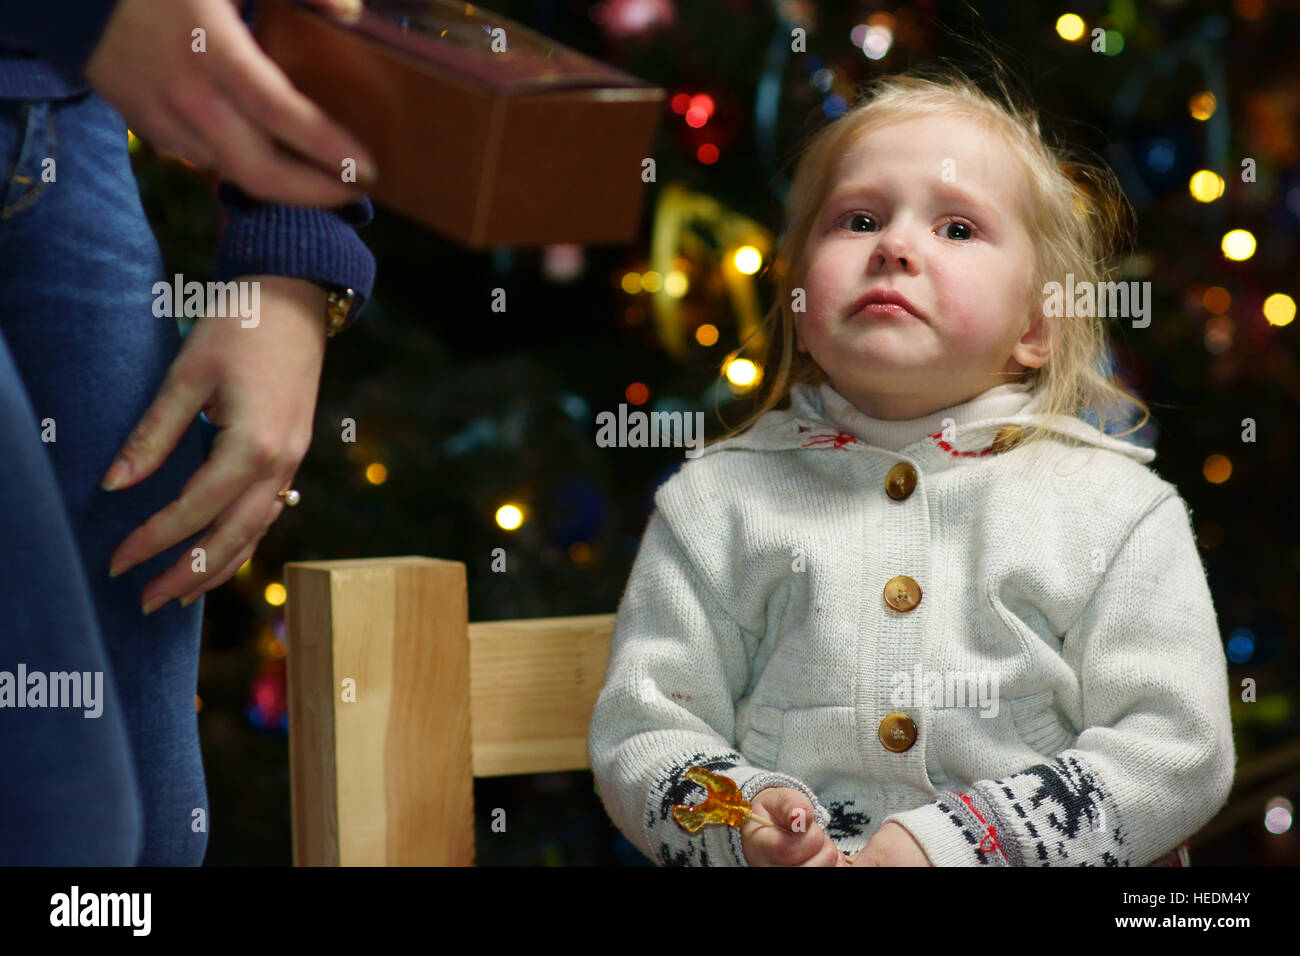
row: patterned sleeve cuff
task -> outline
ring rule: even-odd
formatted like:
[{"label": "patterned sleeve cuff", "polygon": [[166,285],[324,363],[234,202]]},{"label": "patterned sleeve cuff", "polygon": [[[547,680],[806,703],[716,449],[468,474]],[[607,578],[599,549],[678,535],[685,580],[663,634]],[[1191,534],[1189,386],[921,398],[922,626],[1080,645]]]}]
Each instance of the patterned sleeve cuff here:
[{"label": "patterned sleeve cuff", "polygon": [[1005,847],[993,815],[987,804],[977,792],[963,794],[950,791],[941,791],[934,800],[922,806],[887,817],[882,823],[896,822],[906,828],[922,848],[934,866],[1013,866],[1022,865],[1012,839]]}]

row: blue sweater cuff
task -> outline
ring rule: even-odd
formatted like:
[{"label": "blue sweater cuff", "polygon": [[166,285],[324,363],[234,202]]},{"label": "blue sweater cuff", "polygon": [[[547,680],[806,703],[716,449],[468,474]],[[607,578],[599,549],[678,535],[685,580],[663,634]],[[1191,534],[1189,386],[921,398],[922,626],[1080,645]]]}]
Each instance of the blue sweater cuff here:
[{"label": "blue sweater cuff", "polygon": [[4,47],[37,54],[70,83],[77,86],[84,82],[83,73],[86,64],[119,0],[59,0],[57,14],[53,16],[49,3],[15,3],[6,5],[4,21]]},{"label": "blue sweater cuff", "polygon": [[249,197],[231,183],[221,181],[216,192],[226,219],[218,244],[213,277],[219,282],[250,275],[277,275],[305,279],[327,286],[345,286],[354,289],[358,297],[354,318],[360,315],[372,293],[375,274],[375,257],[354,230],[371,222],[374,210],[368,197],[338,208],[317,208],[265,203]]}]

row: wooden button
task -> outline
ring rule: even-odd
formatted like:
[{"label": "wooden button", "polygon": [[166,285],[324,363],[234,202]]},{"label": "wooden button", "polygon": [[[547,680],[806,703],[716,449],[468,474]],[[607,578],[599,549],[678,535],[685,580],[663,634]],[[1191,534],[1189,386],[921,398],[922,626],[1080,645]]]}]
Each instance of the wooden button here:
[{"label": "wooden button", "polygon": [[999,430],[991,447],[992,454],[1000,454],[1010,450],[1020,443],[1024,438],[1024,430],[1020,425],[1010,424]]},{"label": "wooden button", "polygon": [[902,713],[895,713],[887,716],[880,723],[878,733],[881,742],[885,749],[895,753],[905,752],[912,747],[916,740],[917,735],[916,726],[910,717]]},{"label": "wooden button", "polygon": [[892,608],[901,612],[910,611],[920,603],[922,595],[920,587],[914,579],[906,576],[896,576],[888,581],[884,588],[884,597],[887,604]]},{"label": "wooden button", "polygon": [[885,488],[888,495],[895,500],[903,500],[910,496],[915,487],[917,479],[916,471],[910,463],[901,462],[894,465],[887,474],[885,482]]}]

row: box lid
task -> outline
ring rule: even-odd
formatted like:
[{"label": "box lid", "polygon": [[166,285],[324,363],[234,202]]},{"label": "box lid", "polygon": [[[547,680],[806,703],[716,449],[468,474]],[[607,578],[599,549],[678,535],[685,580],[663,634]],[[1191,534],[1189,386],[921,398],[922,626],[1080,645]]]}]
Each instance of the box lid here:
[{"label": "box lid", "polygon": [[[543,36],[514,21],[476,5],[452,0],[369,0],[359,21],[349,27],[356,33],[417,60],[427,68],[471,79],[502,96],[587,88],[646,88],[652,85]],[[497,38],[498,51],[493,49],[494,34]],[[499,50],[503,37],[506,49]]]}]

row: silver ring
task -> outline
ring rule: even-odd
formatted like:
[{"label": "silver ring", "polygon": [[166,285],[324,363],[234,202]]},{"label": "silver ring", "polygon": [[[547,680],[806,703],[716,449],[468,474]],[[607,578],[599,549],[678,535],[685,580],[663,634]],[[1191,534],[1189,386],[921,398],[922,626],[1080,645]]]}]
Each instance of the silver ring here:
[{"label": "silver ring", "polygon": [[301,494],[295,489],[290,489],[277,492],[277,497],[284,501],[285,504],[290,507],[296,506],[301,501]]}]

